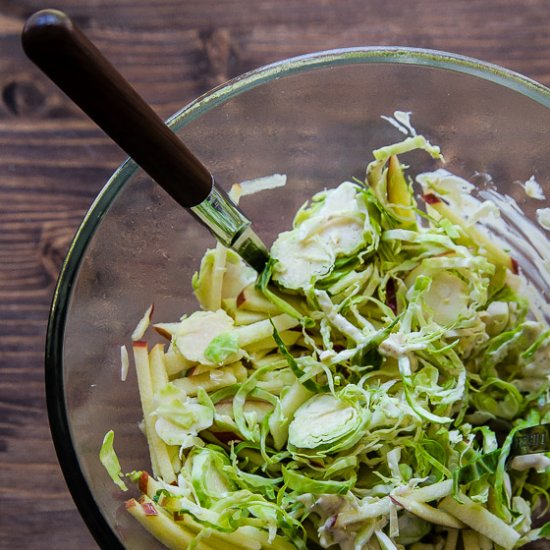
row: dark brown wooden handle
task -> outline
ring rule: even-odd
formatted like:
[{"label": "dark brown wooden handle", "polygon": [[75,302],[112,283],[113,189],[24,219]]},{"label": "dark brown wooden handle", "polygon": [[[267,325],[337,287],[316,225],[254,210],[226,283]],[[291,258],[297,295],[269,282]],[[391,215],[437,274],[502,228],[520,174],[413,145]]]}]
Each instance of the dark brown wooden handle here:
[{"label": "dark brown wooden handle", "polygon": [[100,127],[182,206],[191,207],[200,204],[210,193],[213,183],[212,175],[168,127],[72,21],[65,13],[55,10],[42,10],[31,16],[27,21],[22,34],[22,45],[27,56]]}]

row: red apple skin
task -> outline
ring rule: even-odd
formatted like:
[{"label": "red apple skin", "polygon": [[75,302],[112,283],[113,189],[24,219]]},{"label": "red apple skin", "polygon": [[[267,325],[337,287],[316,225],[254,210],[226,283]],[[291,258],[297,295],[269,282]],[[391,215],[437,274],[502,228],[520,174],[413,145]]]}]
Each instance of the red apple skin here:
[{"label": "red apple skin", "polygon": [[147,493],[149,474],[145,471],[143,471],[139,479],[139,490],[143,493]]},{"label": "red apple skin", "polygon": [[429,193],[424,195],[423,196],[424,201],[428,204],[436,204],[442,202],[441,199],[434,194],[433,193]]},{"label": "red apple skin", "polygon": [[128,500],[125,503],[125,509],[127,509],[127,510],[134,507],[138,505],[138,502],[133,498]]},{"label": "red apple skin", "polygon": [[156,516],[159,514],[158,513],[154,505],[149,502],[146,502],[144,496],[142,496],[138,501],[142,508],[146,516]]}]

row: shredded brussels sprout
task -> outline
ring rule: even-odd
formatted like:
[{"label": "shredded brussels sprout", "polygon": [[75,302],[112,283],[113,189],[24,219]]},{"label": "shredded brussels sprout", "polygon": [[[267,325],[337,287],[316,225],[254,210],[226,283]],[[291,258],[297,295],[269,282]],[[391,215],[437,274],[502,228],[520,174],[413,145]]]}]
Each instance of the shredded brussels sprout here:
[{"label": "shredded brussels sprout", "polygon": [[[490,548],[512,549],[550,534],[550,525],[531,524],[548,504],[550,454],[529,454],[529,459],[509,461],[516,432],[550,421],[550,326],[530,313],[532,304],[521,294],[515,260],[477,222],[486,214],[494,215],[494,204],[460,215],[474,186],[441,169],[418,177],[424,201],[414,196],[412,181],[397,156],[418,148],[441,160],[440,150],[417,134],[377,150],[363,181],[346,182],[314,196],[297,214],[292,229],[282,232],[272,247],[270,262],[257,278],[236,254],[219,247],[206,253],[192,284],[202,310],[175,322],[154,325],[170,341],[162,355],[156,346],[147,358],[139,342],[134,347],[151,455],[152,475],[141,472],[129,475],[145,496],[127,503],[128,512],[167,546],[195,548],[297,549],[338,547],[343,549]],[[123,486],[110,432],[102,450],[102,460],[118,486]]]}]

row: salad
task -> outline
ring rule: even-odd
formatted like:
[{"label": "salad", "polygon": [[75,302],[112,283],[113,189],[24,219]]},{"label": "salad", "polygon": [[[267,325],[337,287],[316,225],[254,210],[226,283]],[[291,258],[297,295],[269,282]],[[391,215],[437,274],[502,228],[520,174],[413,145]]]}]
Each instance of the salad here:
[{"label": "salad", "polygon": [[[486,203],[462,216],[460,198],[472,185],[443,170],[415,175],[422,195],[416,199],[411,177],[399,158],[417,148],[440,160],[440,150],[415,132],[402,141],[374,151],[364,181],[348,181],[317,194],[297,212],[292,229],[282,232],[272,245],[269,262],[259,276],[233,252],[219,245],[205,253],[192,284],[201,309],[174,322],[154,323],[153,328],[167,340],[150,347],[143,339],[151,318],[150,308],[133,335],[133,354],[143,412],[142,429],[149,445],[151,468],[123,474],[114,447],[114,432],[107,433],[99,457],[120,489],[135,481],[142,496],[126,501],[126,510],[150,533],[169,548],[276,550],[316,548],[367,549],[511,549],[550,535],[550,524],[531,524],[546,513],[550,483],[550,456],[540,453],[510,458],[513,437],[518,430],[550,421],[550,326],[523,293],[525,282],[514,259],[477,222],[489,208]],[[130,362],[123,346],[123,371]]]}]

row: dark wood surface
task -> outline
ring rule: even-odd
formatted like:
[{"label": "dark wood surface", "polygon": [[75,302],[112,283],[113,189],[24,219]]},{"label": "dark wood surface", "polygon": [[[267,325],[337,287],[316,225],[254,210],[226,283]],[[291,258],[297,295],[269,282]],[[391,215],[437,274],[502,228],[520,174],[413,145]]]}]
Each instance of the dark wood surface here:
[{"label": "dark wood surface", "polygon": [[[124,154],[26,60],[20,46],[20,33],[25,18],[35,10],[52,5],[34,0],[0,0],[0,495],[0,548],[53,549],[96,548],[67,491],[51,441],[46,412],[43,377],[43,351],[47,317],[55,281],[64,255],[84,213],[112,171],[124,158]],[[452,51],[509,67],[550,87],[550,0],[282,0],[57,0],[53,6],[66,10],[164,118],[213,86],[242,72],[279,59],[316,50],[359,45],[404,45]]]}]

